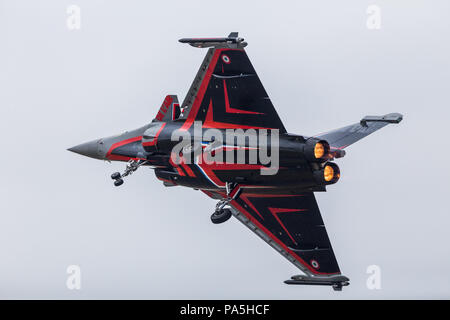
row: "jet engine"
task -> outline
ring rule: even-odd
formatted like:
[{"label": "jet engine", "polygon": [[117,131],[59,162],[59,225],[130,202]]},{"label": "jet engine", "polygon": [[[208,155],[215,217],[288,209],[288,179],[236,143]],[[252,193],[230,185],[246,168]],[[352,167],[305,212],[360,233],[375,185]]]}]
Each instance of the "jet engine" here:
[{"label": "jet engine", "polygon": [[327,141],[314,138],[308,138],[304,144],[303,151],[305,157],[308,161],[317,162],[323,162],[327,161],[330,157],[330,147]]},{"label": "jet engine", "polygon": [[337,182],[339,180],[340,176],[340,171],[339,167],[334,163],[332,162],[328,162],[319,170],[314,171],[314,177],[318,183],[319,183],[323,185],[333,184]]}]

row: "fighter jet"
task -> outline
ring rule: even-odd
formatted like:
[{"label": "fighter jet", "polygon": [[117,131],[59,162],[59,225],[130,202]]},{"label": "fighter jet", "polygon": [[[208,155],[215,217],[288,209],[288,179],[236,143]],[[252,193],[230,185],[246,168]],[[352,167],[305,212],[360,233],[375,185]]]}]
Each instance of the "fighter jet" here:
[{"label": "fighter jet", "polygon": [[[288,133],[276,111],[244,49],[248,44],[233,31],[227,38],[186,38],[178,40],[197,48],[208,48],[206,55],[181,106],[176,95],[167,95],[152,121],[139,128],[114,136],[97,139],[68,149],[73,152],[96,159],[127,162],[123,173],[116,172],[111,175],[115,186],[123,185],[125,178],[142,166],[153,168],[156,176],[166,187],[183,186],[198,190],[218,201],[210,220],[215,224],[223,223],[233,216],[298,268],[304,274],[292,276],[285,284],[330,285],[336,291],[349,284],[349,279],[342,275],[335,256],[316,201],[314,193],[326,191],[327,186],[338,182],[341,172],[334,160],[344,157],[346,148],[361,139],[391,123],[399,123],[403,117],[399,112],[380,116],[366,116],[357,123],[324,133],[308,136]],[[235,161],[218,157],[223,151]]]}]

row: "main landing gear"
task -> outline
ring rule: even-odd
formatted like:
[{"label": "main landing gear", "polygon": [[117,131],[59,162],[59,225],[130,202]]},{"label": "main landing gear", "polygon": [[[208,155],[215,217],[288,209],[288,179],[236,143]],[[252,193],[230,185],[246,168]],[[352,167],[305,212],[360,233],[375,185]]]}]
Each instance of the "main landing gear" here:
[{"label": "main landing gear", "polygon": [[223,208],[215,211],[211,216],[211,220],[213,224],[219,224],[224,222],[230,219],[232,215],[231,209]]},{"label": "main landing gear", "polygon": [[230,202],[238,198],[240,194],[240,190],[239,186],[235,183],[226,183],[226,187],[227,197],[219,201],[216,205],[215,211],[211,216],[211,221],[215,224],[219,224],[224,222],[230,219],[232,215],[231,209],[224,207],[229,205]]},{"label": "main landing gear", "polygon": [[129,160],[124,171],[121,175],[120,172],[114,172],[111,176],[111,178],[116,181],[113,182],[116,187],[122,185],[124,182],[123,178],[127,176],[132,174],[134,172],[142,165],[146,164],[149,161],[145,160]]}]

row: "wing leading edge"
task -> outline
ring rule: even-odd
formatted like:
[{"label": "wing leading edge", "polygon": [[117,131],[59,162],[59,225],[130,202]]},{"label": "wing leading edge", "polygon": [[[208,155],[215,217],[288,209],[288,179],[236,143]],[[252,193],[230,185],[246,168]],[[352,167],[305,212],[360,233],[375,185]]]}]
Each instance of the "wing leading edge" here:
[{"label": "wing leading edge", "polygon": [[202,121],[204,127],[223,128],[266,128],[279,129],[281,134],[286,131],[277,113],[244,49],[245,43],[242,38],[237,38],[237,33],[231,33],[228,38],[195,38],[181,39],[180,41],[198,47],[210,47],[190,88],[181,106],[182,113],[179,119],[184,120],[183,129],[188,130],[194,121]]}]

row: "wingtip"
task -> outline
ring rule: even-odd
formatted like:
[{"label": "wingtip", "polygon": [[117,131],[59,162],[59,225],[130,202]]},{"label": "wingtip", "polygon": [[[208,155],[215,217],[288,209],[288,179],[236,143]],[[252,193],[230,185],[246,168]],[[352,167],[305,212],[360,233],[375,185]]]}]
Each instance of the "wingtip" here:
[{"label": "wingtip", "polygon": [[403,120],[403,115],[399,113],[390,113],[383,116],[365,116],[360,122],[363,126],[367,125],[368,122],[382,122],[398,124],[399,123]]},{"label": "wingtip", "polygon": [[400,123],[403,119],[403,114],[397,113],[391,113],[386,115],[382,118],[384,118],[392,123]]},{"label": "wingtip", "polygon": [[284,283],[290,285],[313,285],[332,286],[335,291],[341,291],[344,286],[348,286],[350,283],[350,279],[345,276],[338,274],[339,275],[324,277],[313,277],[309,276],[301,275],[292,276],[290,280],[285,280]]}]

